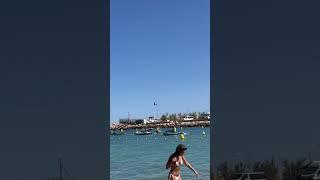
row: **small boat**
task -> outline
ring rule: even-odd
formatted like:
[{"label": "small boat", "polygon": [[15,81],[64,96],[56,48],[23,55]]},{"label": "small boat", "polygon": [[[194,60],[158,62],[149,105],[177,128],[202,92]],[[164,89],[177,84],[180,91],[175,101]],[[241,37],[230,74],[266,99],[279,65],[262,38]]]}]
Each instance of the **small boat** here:
[{"label": "small boat", "polygon": [[160,130],[156,130],[155,134],[156,133],[162,133],[162,131]]},{"label": "small boat", "polygon": [[171,130],[167,130],[162,134],[165,135],[175,135],[184,134],[184,132],[178,131],[174,132],[176,131]]},{"label": "small boat", "polygon": [[137,131],[133,134],[138,135],[150,135],[153,133],[149,131]]},{"label": "small boat", "polygon": [[159,129],[161,128],[157,128],[155,132],[156,133],[161,133],[163,132]]},{"label": "small boat", "polygon": [[120,131],[118,130],[113,131],[113,130],[109,133],[112,135],[125,135],[125,131],[124,133],[123,129],[120,129]]},{"label": "small boat", "polygon": [[114,131],[114,132],[109,133],[112,135],[125,135],[125,133],[123,132]]}]

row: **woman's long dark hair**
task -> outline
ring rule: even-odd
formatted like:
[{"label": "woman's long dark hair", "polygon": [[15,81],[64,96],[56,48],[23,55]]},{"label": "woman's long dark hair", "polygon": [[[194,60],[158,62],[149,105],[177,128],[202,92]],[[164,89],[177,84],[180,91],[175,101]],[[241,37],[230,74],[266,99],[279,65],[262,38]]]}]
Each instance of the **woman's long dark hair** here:
[{"label": "woman's long dark hair", "polygon": [[186,149],[179,149],[175,151],[172,155],[173,157],[177,157],[181,155],[182,155],[185,150]]},{"label": "woman's long dark hair", "polygon": [[184,148],[186,147],[182,144],[179,144],[176,149],[174,153],[171,154],[168,160],[168,162],[171,162],[174,157],[177,157],[182,155],[187,148]]}]

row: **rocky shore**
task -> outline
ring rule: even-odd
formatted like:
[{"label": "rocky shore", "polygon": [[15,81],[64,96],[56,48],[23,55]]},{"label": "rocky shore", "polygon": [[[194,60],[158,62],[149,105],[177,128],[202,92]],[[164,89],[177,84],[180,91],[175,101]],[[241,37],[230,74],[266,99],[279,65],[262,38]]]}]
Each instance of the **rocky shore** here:
[{"label": "rocky shore", "polygon": [[210,121],[208,120],[194,120],[190,121],[179,121],[163,122],[159,122],[143,124],[112,124],[110,127],[111,130],[120,129],[131,129],[148,128],[164,128],[183,127],[201,127],[201,126],[205,127],[209,127],[210,125]]}]

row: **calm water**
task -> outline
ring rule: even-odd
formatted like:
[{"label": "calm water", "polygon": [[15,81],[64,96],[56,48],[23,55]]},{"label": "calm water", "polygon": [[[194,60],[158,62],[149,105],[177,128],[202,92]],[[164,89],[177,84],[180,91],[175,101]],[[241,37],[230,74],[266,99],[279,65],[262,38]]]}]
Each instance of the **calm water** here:
[{"label": "calm water", "polygon": [[[179,136],[150,135],[142,136],[133,135],[134,130],[127,130],[125,135],[111,135],[110,140],[110,175],[112,180],[125,180],[129,179],[136,180],[167,180],[168,170],[165,169],[165,164],[170,154],[174,152],[176,147],[180,143],[185,144],[188,149],[185,154],[187,159],[200,174],[199,178],[196,177],[191,170],[184,166],[181,169],[181,174],[183,179],[188,179],[208,180],[210,176],[210,171],[209,167],[210,163],[210,128],[183,128],[184,132],[188,133],[185,137],[184,141],[180,140]],[[202,138],[202,131],[205,130],[206,136]],[[166,129],[160,129],[163,131]]]}]

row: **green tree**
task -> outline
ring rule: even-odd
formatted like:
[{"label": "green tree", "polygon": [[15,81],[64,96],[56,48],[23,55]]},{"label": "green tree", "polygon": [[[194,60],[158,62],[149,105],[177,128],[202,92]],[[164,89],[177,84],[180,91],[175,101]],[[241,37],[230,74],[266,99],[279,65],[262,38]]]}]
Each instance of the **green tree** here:
[{"label": "green tree", "polygon": [[166,115],[162,115],[160,119],[161,121],[165,121],[167,118],[167,116]]},{"label": "green tree", "polygon": [[176,121],[177,119],[177,115],[176,114],[172,114],[172,120]]},{"label": "green tree", "polygon": [[195,112],[193,112],[188,115],[193,116],[194,119],[197,119],[197,113]]},{"label": "green tree", "polygon": [[199,119],[206,119],[206,113],[205,112],[201,112],[200,114],[199,112]]}]

